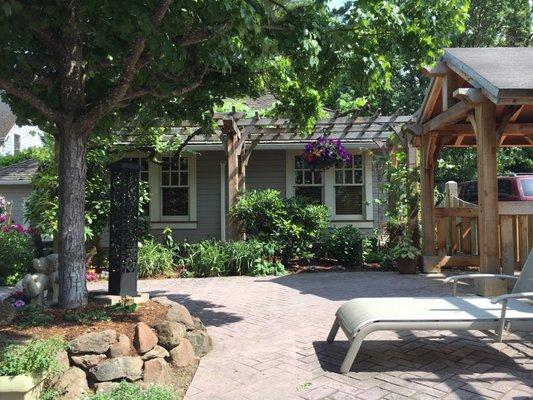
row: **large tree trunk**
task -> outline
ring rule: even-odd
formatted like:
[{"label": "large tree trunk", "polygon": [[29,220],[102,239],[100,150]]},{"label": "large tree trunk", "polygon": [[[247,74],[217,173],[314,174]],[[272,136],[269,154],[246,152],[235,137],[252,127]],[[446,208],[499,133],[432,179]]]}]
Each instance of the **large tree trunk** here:
[{"label": "large tree trunk", "polygon": [[59,304],[61,308],[70,309],[81,306],[87,302],[87,293],[85,273],[85,238],[84,231],[86,164],[85,160],[86,146],[86,135],[76,131],[71,127],[61,129],[58,136],[60,149],[58,173],[59,177],[59,228],[58,232],[59,246]]}]

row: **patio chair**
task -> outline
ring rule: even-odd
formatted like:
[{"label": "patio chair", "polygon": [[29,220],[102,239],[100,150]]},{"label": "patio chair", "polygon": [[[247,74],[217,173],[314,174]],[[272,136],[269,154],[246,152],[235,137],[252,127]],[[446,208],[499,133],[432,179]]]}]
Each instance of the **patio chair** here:
[{"label": "patio chair", "polygon": [[[349,371],[366,336],[372,332],[387,330],[393,331],[410,330],[479,330],[501,342],[504,330],[517,323],[524,325],[529,330],[533,329],[533,250],[529,255],[519,277],[494,274],[475,274],[459,275],[446,278],[444,282],[453,282],[453,297],[416,297],[358,298],[347,302],[338,309],[336,317],[327,339],[327,343],[332,343],[340,326],[350,341],[349,349],[340,369],[343,374]],[[455,297],[456,287],[460,280],[477,278],[492,279],[517,280],[511,293],[490,299],[478,296]]]}]

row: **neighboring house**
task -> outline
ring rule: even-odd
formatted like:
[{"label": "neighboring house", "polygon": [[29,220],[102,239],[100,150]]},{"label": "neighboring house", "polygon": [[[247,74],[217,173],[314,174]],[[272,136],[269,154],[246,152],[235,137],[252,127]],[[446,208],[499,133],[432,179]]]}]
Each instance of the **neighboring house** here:
[{"label": "neighboring house", "polygon": [[[339,137],[347,150],[352,154],[352,162],[348,166],[321,171],[312,171],[302,162],[301,157],[305,144],[310,140],[302,138],[292,131],[263,135],[251,153],[246,169],[245,190],[276,188],[284,197],[304,196],[329,206],[331,224],[337,226],[352,225],[366,231],[379,227],[383,220],[383,215],[379,212],[375,199],[379,198],[379,173],[373,162],[375,152],[383,153],[383,144],[396,128],[408,121],[410,117],[359,118],[356,127],[330,133],[332,137]],[[140,179],[148,183],[150,191],[150,226],[153,234],[159,236],[164,228],[168,227],[172,229],[177,240],[185,239],[192,241],[208,238],[227,239],[228,193],[227,164],[228,157],[223,146],[224,135],[207,137],[198,136],[191,140],[180,158],[162,157],[162,164],[149,162],[144,152],[130,153],[131,158],[137,159],[140,166]],[[351,124],[350,117],[344,117],[344,129]],[[244,146],[250,148],[254,139],[250,135],[250,140],[246,140]],[[315,133],[315,138],[323,133]]]},{"label": "neighboring house", "polygon": [[14,223],[27,225],[24,220],[24,206],[26,199],[32,190],[31,177],[36,173],[38,166],[37,160],[24,160],[20,162],[6,167],[0,168],[0,195],[5,197],[12,204],[11,217]]},{"label": "neighboring house", "polygon": [[36,126],[18,126],[16,123],[16,118],[7,104],[0,101],[0,155],[12,155],[31,147],[37,147],[42,146],[42,133]]}]

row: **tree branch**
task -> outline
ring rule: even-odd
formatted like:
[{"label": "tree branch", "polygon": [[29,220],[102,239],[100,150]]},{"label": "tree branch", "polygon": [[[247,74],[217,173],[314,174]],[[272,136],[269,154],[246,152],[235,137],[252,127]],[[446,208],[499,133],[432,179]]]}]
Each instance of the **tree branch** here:
[{"label": "tree branch", "polygon": [[[147,39],[141,36],[134,41],[129,57],[124,60],[121,74],[116,85],[104,98],[89,109],[84,118],[84,123],[90,123],[99,119],[116,107],[123,99],[131,84],[138,70],[138,62],[145,49]],[[158,6],[152,14],[150,19],[154,28],[160,24],[164,16],[172,4],[173,0],[161,0]]]},{"label": "tree branch", "polygon": [[55,123],[59,122],[60,116],[59,112],[51,108],[47,105],[40,99],[32,93],[30,91],[17,87],[12,83],[0,76],[0,89],[4,90],[8,93],[24,101],[41,113],[44,117]]},{"label": "tree branch", "polygon": [[201,29],[192,32],[188,37],[182,38],[179,42],[180,46],[184,47],[200,43],[205,41],[210,40],[223,35],[228,32],[233,23],[231,20],[217,27],[214,27],[212,32],[206,32],[205,30]]}]

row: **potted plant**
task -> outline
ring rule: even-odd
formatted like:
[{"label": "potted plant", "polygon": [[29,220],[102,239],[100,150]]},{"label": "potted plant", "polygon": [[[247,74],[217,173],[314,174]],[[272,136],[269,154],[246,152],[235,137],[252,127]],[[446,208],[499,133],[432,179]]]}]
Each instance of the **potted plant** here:
[{"label": "potted plant", "polygon": [[312,170],[325,170],[337,165],[345,165],[349,163],[351,159],[351,155],[347,152],[339,139],[333,139],[326,136],[322,136],[317,139],[306,144],[305,149],[304,148],[303,158]]},{"label": "potted plant", "polygon": [[397,266],[400,274],[415,274],[417,271],[418,258],[421,254],[420,250],[413,245],[409,235],[403,235],[398,241],[396,245],[392,248],[391,253],[392,258],[394,259]]},{"label": "potted plant", "polygon": [[0,348],[0,399],[19,400],[35,400],[39,399],[45,380],[50,377],[60,372],[60,368],[57,359],[58,352],[63,349],[64,345],[60,339],[53,338],[42,340],[36,340],[28,342],[24,344],[9,344]]}]

